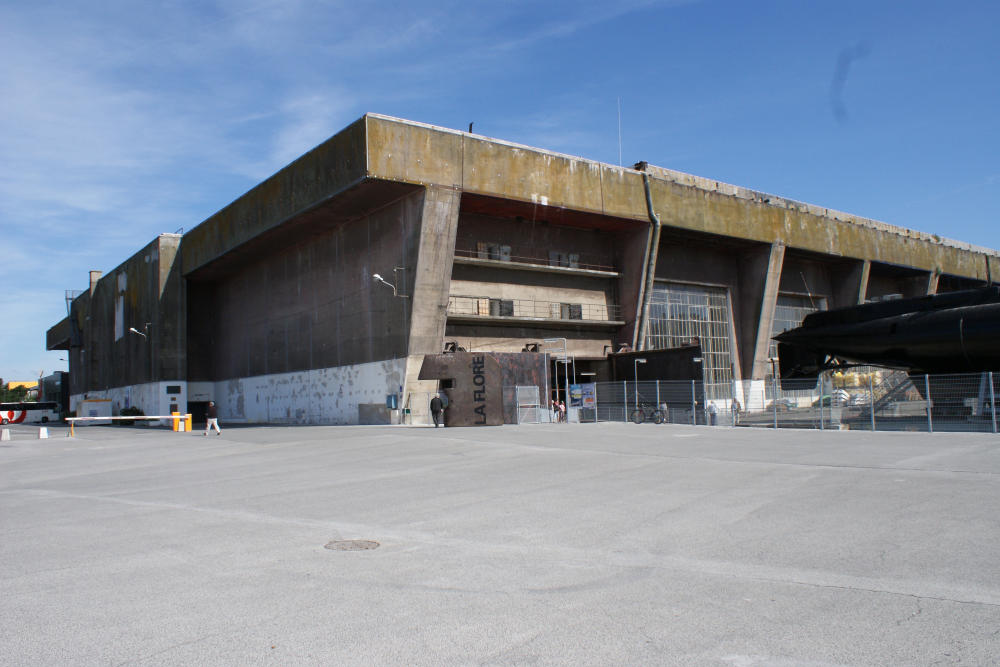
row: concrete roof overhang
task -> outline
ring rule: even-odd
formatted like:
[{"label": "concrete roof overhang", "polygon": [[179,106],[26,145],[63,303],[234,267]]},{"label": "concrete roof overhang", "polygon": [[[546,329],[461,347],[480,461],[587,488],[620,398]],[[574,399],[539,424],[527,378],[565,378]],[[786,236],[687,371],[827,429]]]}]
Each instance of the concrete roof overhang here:
[{"label": "concrete roof overhang", "polygon": [[307,242],[386,204],[417,190],[419,186],[404,183],[364,180],[306,210],[292,214],[289,218],[267,228],[196,268],[191,269],[185,264],[185,276],[189,281],[210,281],[275,252]]},{"label": "concrete roof overhang", "polygon": [[[449,187],[463,192],[463,208],[479,206],[504,216],[544,207],[546,217],[584,226],[649,224],[642,171],[610,165],[448,129],[372,114],[368,114],[274,175],[185,235],[182,252],[185,276],[208,275],[203,268],[220,263],[229,253],[249,253],[268,248],[268,240],[295,238],[295,233],[284,237],[279,227],[304,233],[320,210],[344,221],[370,207],[377,207],[416,187]],[[985,280],[987,256],[996,275],[1000,275],[1000,255],[995,251],[654,166],[643,165],[650,181],[652,205],[665,227],[760,243],[783,242],[787,247],[818,254],[873,261]]]},{"label": "concrete roof overhang", "polygon": [[48,329],[46,333],[46,350],[70,350],[72,337],[70,319],[67,317],[61,320],[55,325]]}]

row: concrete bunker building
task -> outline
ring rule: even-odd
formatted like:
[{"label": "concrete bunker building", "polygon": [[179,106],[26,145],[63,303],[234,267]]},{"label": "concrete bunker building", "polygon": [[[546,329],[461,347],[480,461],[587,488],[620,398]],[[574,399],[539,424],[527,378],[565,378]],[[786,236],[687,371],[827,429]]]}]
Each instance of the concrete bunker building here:
[{"label": "concrete bunker building", "polygon": [[47,331],[47,348],[69,352],[71,410],[85,397],[112,398],[116,408],[137,405],[147,414],[197,411],[211,398],[228,422],[328,424],[385,423],[400,418],[387,404],[388,395],[420,414],[438,381],[418,379],[423,360],[453,341],[470,352],[515,353],[546,339],[559,339],[581,372],[605,373],[607,351],[673,348],[697,338],[703,350],[706,387],[763,381],[770,374],[771,336],[797,324],[812,310],[850,305],[889,295],[913,296],[976,286],[1000,271],[998,252],[642,163],[624,168],[414,122],[369,113],[186,233],[163,234],[109,273],[91,272],[89,290],[67,294],[68,316]]}]

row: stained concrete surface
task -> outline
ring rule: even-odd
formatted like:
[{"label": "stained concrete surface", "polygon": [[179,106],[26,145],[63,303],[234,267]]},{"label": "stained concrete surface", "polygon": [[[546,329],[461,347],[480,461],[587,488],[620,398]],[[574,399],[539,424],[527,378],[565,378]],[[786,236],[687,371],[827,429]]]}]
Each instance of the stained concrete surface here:
[{"label": "stained concrete surface", "polygon": [[[0,665],[313,665],[354,664],[461,665],[867,665],[994,664],[1000,652],[1000,518],[1000,438],[992,435],[781,431],[625,424],[510,426],[492,428],[328,427],[225,428],[221,437],[122,427],[82,427],[72,440],[57,426],[41,441],[32,427],[12,427],[13,440],[0,442]],[[325,550],[331,540],[376,539],[376,551]]]}]

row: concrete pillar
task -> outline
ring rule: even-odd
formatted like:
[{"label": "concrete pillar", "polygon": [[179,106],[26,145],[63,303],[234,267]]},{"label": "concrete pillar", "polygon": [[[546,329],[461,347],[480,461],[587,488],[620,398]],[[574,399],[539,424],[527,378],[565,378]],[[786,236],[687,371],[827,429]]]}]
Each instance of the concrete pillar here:
[{"label": "concrete pillar", "polygon": [[936,269],[930,273],[927,278],[927,282],[926,295],[933,295],[937,293],[938,286],[940,275],[940,271]]},{"label": "concrete pillar", "polygon": [[838,308],[858,305],[865,302],[869,279],[871,264],[870,260],[857,260],[849,265],[844,272],[835,272],[832,277],[833,289],[831,308]]},{"label": "concrete pillar", "polygon": [[644,288],[644,280],[653,228],[649,224],[641,226],[637,222],[635,226],[624,230],[616,243],[615,263],[620,275],[617,286],[617,292],[620,296],[621,317],[626,323],[618,333],[615,342],[616,346],[629,343],[636,350],[638,343],[638,326],[643,304],[640,299]]},{"label": "concrete pillar", "polygon": [[935,293],[936,289],[936,278],[933,272],[912,276],[899,280],[899,290],[905,298],[920,297]]},{"label": "concrete pillar", "polygon": [[437,380],[421,381],[418,376],[425,355],[441,353],[443,345],[458,223],[461,192],[454,188],[431,186],[425,190],[416,257],[413,263],[415,268],[410,306],[408,349],[402,405],[411,411],[411,418],[418,422],[426,421],[428,410],[427,396],[438,389]]},{"label": "concrete pillar", "polygon": [[746,255],[740,267],[739,292],[739,303],[740,331],[742,335],[738,337],[739,355],[743,369],[750,370],[750,379],[764,379],[768,372],[768,350],[785,251],[784,244],[775,242],[771,246]]},{"label": "concrete pillar", "polygon": [[411,302],[408,348],[408,354],[435,354],[442,352],[459,215],[460,193],[457,189],[440,187],[428,187],[424,196]]}]

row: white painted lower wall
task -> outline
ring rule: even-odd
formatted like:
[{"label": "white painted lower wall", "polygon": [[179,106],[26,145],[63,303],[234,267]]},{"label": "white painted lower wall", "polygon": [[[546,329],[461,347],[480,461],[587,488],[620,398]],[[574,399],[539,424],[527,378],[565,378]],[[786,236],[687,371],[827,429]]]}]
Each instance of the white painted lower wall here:
[{"label": "white painted lower wall", "polygon": [[335,424],[390,423],[399,419],[384,407],[389,394],[402,394],[401,388],[404,384],[406,359],[397,359],[355,365],[235,379],[214,383],[213,399],[218,407],[220,422],[294,424]]},{"label": "white painted lower wall", "polygon": [[[167,381],[87,392],[86,397],[111,399],[113,415],[117,416],[122,408],[138,405],[146,415],[158,414],[169,415],[173,405],[182,413],[186,412],[188,401],[216,401],[220,423],[328,424],[399,423],[399,410],[391,411],[385,407],[387,395],[396,394],[399,406],[403,405],[406,365],[406,359],[397,359],[355,365],[234,379],[216,382]],[[70,409],[74,411],[84,395],[71,395]],[[179,392],[168,394],[166,390],[179,388]]]}]

